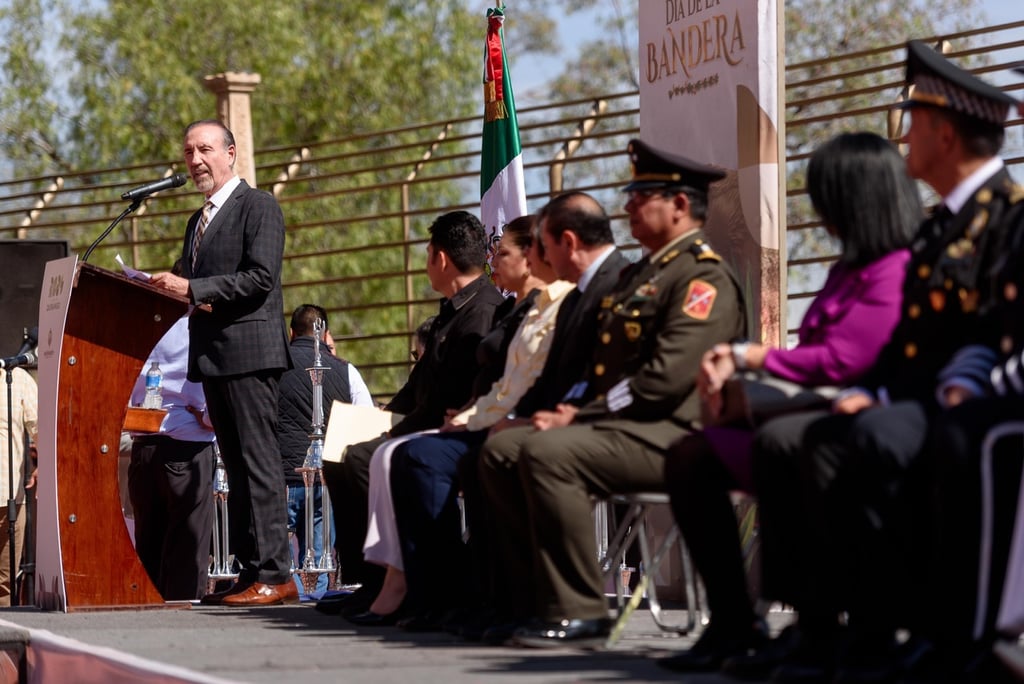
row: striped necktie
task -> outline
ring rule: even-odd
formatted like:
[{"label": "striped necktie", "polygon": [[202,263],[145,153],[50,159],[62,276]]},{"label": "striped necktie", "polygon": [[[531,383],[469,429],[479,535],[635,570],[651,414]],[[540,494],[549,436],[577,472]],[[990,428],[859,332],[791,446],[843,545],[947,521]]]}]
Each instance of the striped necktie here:
[{"label": "striped necktie", "polygon": [[194,270],[200,245],[204,234],[209,222],[211,212],[214,206],[212,202],[208,200],[203,205],[202,213],[196,229],[191,258],[191,263]]}]

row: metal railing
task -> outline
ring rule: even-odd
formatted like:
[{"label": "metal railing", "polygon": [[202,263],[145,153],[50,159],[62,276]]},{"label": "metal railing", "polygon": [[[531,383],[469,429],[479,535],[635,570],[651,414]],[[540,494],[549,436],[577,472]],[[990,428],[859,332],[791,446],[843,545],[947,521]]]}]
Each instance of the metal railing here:
[{"label": "metal railing", "polygon": [[[276,194],[286,216],[287,239],[283,281],[287,311],[306,301],[326,307],[339,352],[358,366],[378,399],[395,391],[408,371],[411,334],[421,320],[436,311],[436,298],[425,276],[423,251],[428,223],[438,214],[455,209],[478,210],[480,117],[429,122],[337,139],[260,149],[255,152],[257,185]],[[835,248],[811,213],[803,182],[803,170],[813,145],[843,130],[870,130],[898,140],[900,123],[889,115],[903,88],[903,44],[786,66],[788,316],[787,329],[795,329],[806,303],[820,288],[825,267],[835,257]],[[629,139],[639,134],[639,95],[636,91],[519,109],[518,114],[522,138],[529,207],[536,208],[556,193],[570,189],[590,192],[608,208],[619,243],[633,249],[618,190],[630,171],[622,153]],[[138,182],[185,169],[178,160],[0,182],[0,239],[65,239],[80,254],[123,207],[119,194]],[[96,250],[91,262],[112,269],[116,253],[141,270],[166,270],[180,253],[185,220],[197,207],[195,195],[180,190],[151,198]],[[1020,97],[1024,81],[1008,78],[1013,51],[1024,45],[1024,21],[928,39],[947,43],[953,58],[971,60],[974,70]],[[1022,165],[1024,121],[1015,116],[1008,124],[1007,162],[1012,168]]]}]

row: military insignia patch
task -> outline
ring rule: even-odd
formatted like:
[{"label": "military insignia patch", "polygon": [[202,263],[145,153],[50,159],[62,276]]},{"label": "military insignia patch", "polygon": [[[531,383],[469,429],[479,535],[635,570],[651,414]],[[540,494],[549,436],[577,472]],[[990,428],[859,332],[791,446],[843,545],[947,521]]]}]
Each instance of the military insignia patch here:
[{"label": "military insignia patch", "polygon": [[699,320],[706,320],[711,313],[717,293],[717,289],[707,281],[697,279],[690,282],[682,308],[683,313]]},{"label": "military insignia patch", "polygon": [[641,323],[630,321],[624,323],[624,332],[627,338],[630,342],[634,342],[639,339],[642,333],[642,328]]}]

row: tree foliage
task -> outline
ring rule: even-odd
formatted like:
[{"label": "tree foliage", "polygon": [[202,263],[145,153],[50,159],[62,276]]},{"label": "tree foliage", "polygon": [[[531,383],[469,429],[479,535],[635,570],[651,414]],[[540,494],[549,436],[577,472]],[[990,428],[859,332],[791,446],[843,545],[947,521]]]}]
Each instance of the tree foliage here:
[{"label": "tree foliage", "polygon": [[[282,167],[301,146],[338,140],[330,161],[290,183],[281,198],[289,225],[285,281],[306,283],[301,290],[286,289],[286,306],[312,300],[337,308],[372,301],[399,302],[408,298],[403,277],[384,277],[406,269],[404,253],[392,247],[360,253],[360,258],[337,258],[340,250],[403,241],[405,228],[395,217],[401,210],[399,193],[371,189],[395,181],[405,170],[354,168],[347,152],[401,145],[402,132],[380,140],[375,133],[420,123],[474,115],[480,108],[480,77],[486,3],[394,0],[227,0],[215,4],[186,0],[7,0],[0,5],[0,147],[0,177],[23,178],[179,159],[182,128],[190,121],[213,116],[213,97],[200,83],[204,76],[224,72],[258,72],[263,79],[251,102],[256,149],[279,147]],[[550,101],[579,100],[638,88],[637,3],[624,0],[509,0],[506,35],[514,37],[515,57],[541,53],[555,55],[546,91]],[[976,0],[910,0],[905,3],[872,4],[843,0],[791,0],[786,3],[786,62],[792,64],[960,28],[972,22]],[[179,248],[183,216],[173,216],[160,225],[147,225],[140,265],[167,266]],[[378,335],[406,328],[403,307],[332,323],[337,333]],[[444,207],[466,201],[466,187],[442,182],[410,186],[413,206]],[[849,122],[786,129],[790,153],[803,153]],[[405,341],[381,342],[355,360],[365,363],[405,357]],[[574,164],[575,181],[606,181],[618,172],[596,162]],[[455,156],[434,173],[456,175],[468,162]],[[435,297],[422,277],[417,277],[412,299]],[[790,99],[810,99],[817,91],[812,87],[787,93]],[[412,238],[423,238],[429,215],[412,225]],[[288,202],[300,193],[324,195],[316,202]],[[596,137],[587,146],[621,145],[621,140]],[[807,106],[822,114],[837,106],[827,101]],[[856,90],[861,84],[852,79],[842,81],[842,90]],[[421,264],[422,251],[415,246],[409,264]],[[370,188],[366,192],[339,193],[341,186]],[[96,217],[108,220],[109,207],[97,206]],[[793,167],[791,181],[801,183],[801,167]],[[560,42],[559,36],[573,36],[571,47]],[[811,254],[819,242],[808,232]],[[183,201],[182,213],[195,208]]]}]

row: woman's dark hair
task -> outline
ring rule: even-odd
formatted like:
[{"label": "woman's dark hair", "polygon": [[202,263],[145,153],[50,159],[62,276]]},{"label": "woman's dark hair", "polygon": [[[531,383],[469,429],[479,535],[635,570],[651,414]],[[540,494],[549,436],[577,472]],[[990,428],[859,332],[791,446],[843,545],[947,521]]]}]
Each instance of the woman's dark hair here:
[{"label": "woman's dark hair", "polygon": [[524,253],[530,249],[534,239],[533,228],[536,216],[531,214],[515,218],[504,226],[502,234],[503,239],[508,237],[509,241],[524,252]]},{"label": "woman's dark hair", "polygon": [[863,266],[890,252],[909,245],[923,217],[923,212],[916,185],[907,174],[905,161],[892,143],[873,133],[843,133],[820,146],[811,156],[807,176],[807,187],[814,208],[826,226],[834,230],[842,245],[841,261],[852,265]]}]

